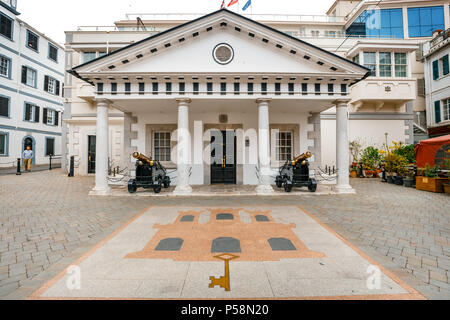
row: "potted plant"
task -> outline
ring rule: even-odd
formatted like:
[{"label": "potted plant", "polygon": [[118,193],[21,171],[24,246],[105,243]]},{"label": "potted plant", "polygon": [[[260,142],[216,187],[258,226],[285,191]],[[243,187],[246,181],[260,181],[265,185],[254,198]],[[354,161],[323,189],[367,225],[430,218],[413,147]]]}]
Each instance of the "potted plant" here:
[{"label": "potted plant", "polygon": [[408,169],[406,173],[406,175],[404,179],[404,186],[410,188],[415,187],[415,174],[414,170]]},{"label": "potted plant", "polygon": [[350,169],[350,177],[353,178],[357,178],[357,176],[358,166],[356,162],[353,162]]},{"label": "potted plant", "polygon": [[439,167],[437,166],[432,167],[427,163],[424,169],[421,169],[421,176],[416,176],[416,189],[420,190],[429,191],[437,193],[445,192],[443,186],[448,180],[447,178],[440,178],[438,175],[439,171]]},{"label": "potted plant", "polygon": [[364,175],[367,177],[376,177],[377,173],[377,169],[379,168],[382,158],[380,153],[379,150],[371,146],[369,146],[363,150],[361,157],[361,162],[363,166],[364,171]]}]

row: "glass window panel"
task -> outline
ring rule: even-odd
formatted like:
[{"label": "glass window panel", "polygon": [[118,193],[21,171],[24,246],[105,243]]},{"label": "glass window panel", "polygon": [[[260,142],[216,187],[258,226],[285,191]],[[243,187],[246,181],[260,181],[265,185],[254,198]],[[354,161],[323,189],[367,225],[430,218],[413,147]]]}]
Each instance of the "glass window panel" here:
[{"label": "glass window panel", "polygon": [[431,8],[420,8],[420,24],[423,25],[431,25],[432,23]]},{"label": "glass window panel", "polygon": [[7,77],[9,76],[9,68],[10,60],[4,57],[0,57],[0,75]]},{"label": "glass window panel", "polygon": [[409,8],[408,11],[408,22],[410,27],[415,26],[420,26],[419,8]]},{"label": "glass window panel", "polygon": [[392,27],[396,27],[403,28],[403,14],[402,9],[392,9],[390,12],[390,26]]}]

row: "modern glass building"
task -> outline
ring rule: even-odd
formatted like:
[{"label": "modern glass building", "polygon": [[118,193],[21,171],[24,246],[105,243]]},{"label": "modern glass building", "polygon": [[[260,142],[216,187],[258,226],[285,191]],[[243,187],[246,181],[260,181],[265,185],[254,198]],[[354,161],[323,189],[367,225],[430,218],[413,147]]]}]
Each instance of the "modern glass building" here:
[{"label": "modern glass building", "polygon": [[408,20],[404,21],[402,8],[370,10],[365,10],[353,23],[346,31],[347,36],[354,37],[377,38],[404,39],[404,24],[407,23],[409,38],[427,37],[431,37],[434,31],[438,29],[445,30],[444,11],[444,6],[432,6],[430,7],[413,7],[407,8],[407,14]]}]

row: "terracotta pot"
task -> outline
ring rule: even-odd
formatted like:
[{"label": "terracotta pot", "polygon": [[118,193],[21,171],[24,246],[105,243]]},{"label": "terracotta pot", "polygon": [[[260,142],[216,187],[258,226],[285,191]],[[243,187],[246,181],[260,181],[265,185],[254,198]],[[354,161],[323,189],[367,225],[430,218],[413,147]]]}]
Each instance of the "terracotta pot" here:
[{"label": "terracotta pot", "polygon": [[357,178],[357,171],[351,171],[350,173],[350,177],[353,178]]}]

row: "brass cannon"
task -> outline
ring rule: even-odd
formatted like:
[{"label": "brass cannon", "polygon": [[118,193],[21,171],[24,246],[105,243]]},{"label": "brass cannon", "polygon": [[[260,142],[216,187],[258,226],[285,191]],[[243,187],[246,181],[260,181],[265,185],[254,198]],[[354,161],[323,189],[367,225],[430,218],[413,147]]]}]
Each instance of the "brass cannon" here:
[{"label": "brass cannon", "polygon": [[293,187],[308,187],[309,192],[315,192],[317,189],[317,181],[313,178],[310,177],[309,163],[308,159],[312,157],[312,153],[308,151],[290,161],[288,160],[279,170],[279,174],[276,178],[275,181],[278,188],[284,187],[286,192],[291,192]]},{"label": "brass cannon", "polygon": [[155,193],[161,193],[162,187],[166,188],[170,188],[171,180],[167,173],[166,169],[160,163],[160,162],[135,151],[132,155],[136,160],[136,178],[129,180],[128,185],[128,191],[131,193],[135,193],[139,187],[147,189],[152,188]]}]

